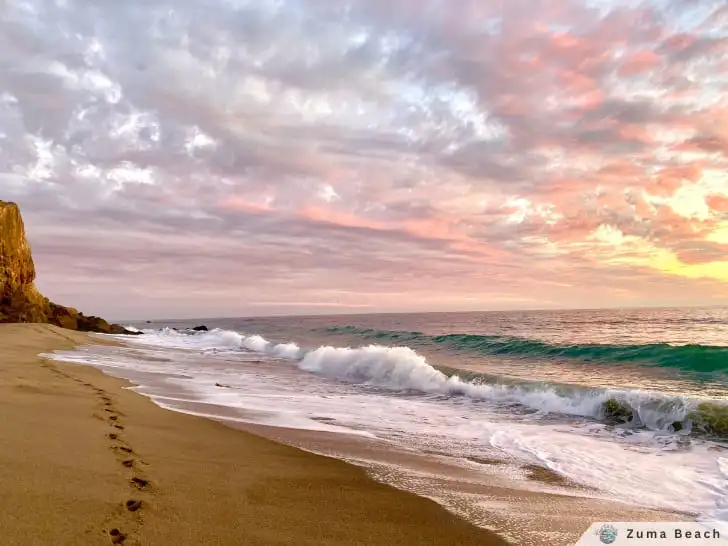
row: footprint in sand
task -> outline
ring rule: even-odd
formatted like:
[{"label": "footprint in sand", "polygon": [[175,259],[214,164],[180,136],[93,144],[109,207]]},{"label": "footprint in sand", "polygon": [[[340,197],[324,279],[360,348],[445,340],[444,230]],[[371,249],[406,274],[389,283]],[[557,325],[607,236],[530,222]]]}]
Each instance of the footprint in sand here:
[{"label": "footprint in sand", "polygon": [[141,500],[137,500],[129,499],[131,500],[127,500],[125,504],[128,511],[133,512],[135,512],[140,509],[142,505],[142,501]]},{"label": "footprint in sand", "polygon": [[110,449],[115,452],[118,457],[120,457],[119,461],[121,462],[129,459],[129,456],[134,454],[133,450],[129,447],[125,446],[122,441],[117,439],[115,445],[110,446]]},{"label": "footprint in sand", "polygon": [[117,455],[124,457],[123,461],[124,460],[128,459],[128,455],[132,455],[134,451],[130,448],[122,445],[113,445],[115,446],[111,446],[111,449],[117,453]]},{"label": "footprint in sand", "polygon": [[109,534],[111,538],[112,543],[115,544],[120,544],[124,542],[126,538],[126,534],[125,536],[119,529],[114,528],[109,531]]},{"label": "footprint in sand", "polygon": [[133,459],[129,459],[122,461],[122,465],[126,467],[131,468],[132,467],[134,463]]},{"label": "footprint in sand", "polygon": [[131,480],[132,484],[141,489],[144,489],[150,485],[150,483],[148,480],[135,476],[131,478]]}]

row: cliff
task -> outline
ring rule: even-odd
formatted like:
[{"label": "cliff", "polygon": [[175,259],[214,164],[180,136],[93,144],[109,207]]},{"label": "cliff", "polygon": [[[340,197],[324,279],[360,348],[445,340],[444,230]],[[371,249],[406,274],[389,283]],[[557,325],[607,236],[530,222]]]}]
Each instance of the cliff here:
[{"label": "cliff", "polygon": [[37,290],[34,284],[36,273],[29,245],[27,241],[20,211],[16,204],[0,201],[0,322],[25,322],[48,323],[74,330],[108,333],[132,333],[118,325],[110,324],[98,317],[86,316],[74,309],[52,303]]}]

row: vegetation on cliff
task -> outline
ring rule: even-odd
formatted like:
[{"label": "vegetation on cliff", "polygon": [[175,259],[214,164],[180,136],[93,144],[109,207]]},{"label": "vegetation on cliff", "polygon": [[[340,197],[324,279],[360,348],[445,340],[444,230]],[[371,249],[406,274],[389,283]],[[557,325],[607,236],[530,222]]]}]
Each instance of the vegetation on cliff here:
[{"label": "vegetation on cliff", "polygon": [[110,324],[99,317],[87,316],[74,309],[55,304],[42,295],[36,288],[34,284],[36,273],[29,245],[26,238],[22,217],[18,205],[0,200],[0,322],[26,322],[49,323],[65,328],[75,330],[108,333],[132,333],[118,325]]}]

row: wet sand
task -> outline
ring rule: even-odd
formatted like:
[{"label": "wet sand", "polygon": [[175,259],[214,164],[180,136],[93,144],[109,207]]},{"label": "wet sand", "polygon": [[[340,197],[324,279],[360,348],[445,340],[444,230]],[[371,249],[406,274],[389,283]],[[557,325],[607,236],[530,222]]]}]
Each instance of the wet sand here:
[{"label": "wet sand", "polygon": [[229,425],[306,450],[342,459],[365,468],[376,479],[435,500],[450,511],[482,527],[493,530],[513,544],[524,546],[541,546],[545,544],[564,546],[572,545],[594,521],[695,521],[695,515],[638,507],[606,499],[598,492],[571,481],[545,467],[501,459],[466,458],[458,460],[445,454],[404,450],[399,446],[350,435],[282,428],[236,422]]},{"label": "wet sand", "polygon": [[123,388],[130,383],[107,376],[93,368],[44,360],[36,355],[98,341],[87,335],[43,325],[0,325],[0,491],[0,541],[4,546],[51,545],[235,545],[503,545],[502,539],[454,516],[430,500],[384,485],[368,477],[364,470],[335,459],[316,455],[208,420],[161,409],[147,398]]}]

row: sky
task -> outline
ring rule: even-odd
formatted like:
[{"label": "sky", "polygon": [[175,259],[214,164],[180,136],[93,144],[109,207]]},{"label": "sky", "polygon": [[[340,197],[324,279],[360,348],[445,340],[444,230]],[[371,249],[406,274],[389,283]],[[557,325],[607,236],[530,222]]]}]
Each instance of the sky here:
[{"label": "sky", "polygon": [[431,311],[727,304],[728,300],[728,5],[722,0],[0,0],[0,198],[20,204],[37,266],[39,288],[54,301],[111,318],[157,318],[398,311]]}]

